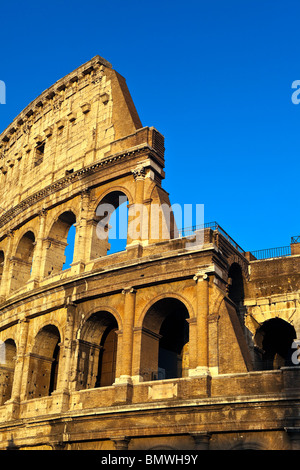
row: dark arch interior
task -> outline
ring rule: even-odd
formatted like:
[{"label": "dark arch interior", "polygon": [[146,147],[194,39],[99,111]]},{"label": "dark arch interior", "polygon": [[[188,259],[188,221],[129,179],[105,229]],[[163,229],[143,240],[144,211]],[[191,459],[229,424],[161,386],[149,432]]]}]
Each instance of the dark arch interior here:
[{"label": "dark arch interior", "polygon": [[58,217],[59,220],[68,226],[70,226],[76,223],[76,218],[73,212],[71,211],[66,211]]},{"label": "dark arch interior", "polygon": [[99,387],[108,386],[112,385],[115,379],[116,371],[117,345],[117,333],[118,327],[115,318],[111,323],[106,329],[102,337],[100,344],[101,348],[98,366],[98,372],[95,387]]},{"label": "dark arch interior", "polygon": [[36,335],[34,344],[30,358],[29,366],[30,374],[30,379],[28,382],[28,387],[27,394],[28,398],[37,398],[49,395],[57,388],[57,380],[59,364],[59,355],[61,338],[58,328],[52,324],[48,324],[41,329]]},{"label": "dark arch interior", "polygon": [[293,351],[291,347],[293,342],[296,337],[296,333],[294,327],[289,323],[279,318],[273,318],[264,322],[257,331],[255,337],[255,342],[261,351],[261,356],[262,368],[266,370],[271,369],[277,369],[283,366],[288,366],[292,365],[291,356]]},{"label": "dark arch interior", "polygon": [[5,258],[4,257],[4,253],[1,249],[0,254],[0,281],[3,273],[4,263]]},{"label": "dark arch interior", "polygon": [[158,351],[158,379],[167,379],[181,377],[185,374],[184,360],[182,356],[188,354],[186,349],[189,339],[189,326],[187,320],[189,317],[188,310],[182,302],[174,298],[166,298],[158,301],[149,309],[144,322],[145,327],[157,334],[159,338]]},{"label": "dark arch interior", "polygon": [[238,263],[233,263],[230,268],[228,273],[229,281],[229,286],[228,295],[231,300],[237,304],[238,304],[244,300],[244,288],[243,277],[241,268]]},{"label": "dark arch interior", "polygon": [[79,374],[78,378],[79,388],[91,388],[109,386],[113,384],[115,380],[118,338],[117,334],[118,326],[117,321],[113,315],[106,311],[101,311],[93,314],[88,318],[83,327],[82,331],[79,354],[81,359],[78,369]]}]

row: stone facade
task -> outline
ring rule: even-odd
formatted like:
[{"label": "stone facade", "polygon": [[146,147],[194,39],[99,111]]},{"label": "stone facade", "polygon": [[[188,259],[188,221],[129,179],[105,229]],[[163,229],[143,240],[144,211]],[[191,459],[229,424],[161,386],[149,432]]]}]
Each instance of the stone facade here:
[{"label": "stone facade", "polygon": [[[1,170],[0,257],[0,332],[1,348],[0,381],[0,449],[127,449],[131,450],[160,449],[299,449],[299,367],[292,360],[292,343],[300,334],[300,253],[296,242],[288,256],[259,259],[243,250],[216,224],[207,224],[189,237],[179,236],[174,223],[169,196],[161,185],[164,178],[164,138],[155,128],[142,126],[125,81],[106,60],[96,56],[45,91],[24,110],[0,136]],[[110,206],[117,210],[121,196],[128,203],[128,227],[134,225],[136,230],[126,232],[126,249],[109,255],[110,238],[101,237],[98,232],[111,234]],[[72,264],[64,270],[65,251],[71,226],[76,231]],[[155,209],[162,206],[171,209],[160,213],[159,223],[154,217]],[[204,242],[192,245],[200,232]]]}]

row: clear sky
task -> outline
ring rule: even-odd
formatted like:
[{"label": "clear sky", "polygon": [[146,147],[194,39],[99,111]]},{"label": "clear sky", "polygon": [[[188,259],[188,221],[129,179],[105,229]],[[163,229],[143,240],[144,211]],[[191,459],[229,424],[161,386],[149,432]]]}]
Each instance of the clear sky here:
[{"label": "clear sky", "polygon": [[4,130],[17,114],[42,92],[59,79],[96,55],[104,57],[125,78],[144,126],[155,126],[165,137],[166,178],[163,186],[170,194],[171,202],[179,204],[204,204],[205,222],[216,221],[247,251],[289,245],[291,236],[300,235],[299,198],[300,106],[292,103],[292,83],[300,78],[300,0],[232,0],[140,1],[53,0],[49,2],[17,0],[13,2],[0,2],[0,40],[1,48],[0,79],[6,83],[6,104],[0,104],[0,133]]}]

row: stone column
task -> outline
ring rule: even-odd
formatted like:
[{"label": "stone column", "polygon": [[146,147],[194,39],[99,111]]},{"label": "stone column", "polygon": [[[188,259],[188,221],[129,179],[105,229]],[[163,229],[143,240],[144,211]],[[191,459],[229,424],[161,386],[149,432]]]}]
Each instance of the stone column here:
[{"label": "stone column", "polygon": [[73,334],[75,322],[76,310],[77,306],[71,302],[66,305],[66,322],[64,343],[62,345],[60,349],[59,370],[59,374],[57,387],[57,391],[60,392],[69,393],[69,384],[71,372],[72,344],[73,346]]},{"label": "stone column", "polygon": [[80,214],[79,219],[76,223],[76,230],[74,250],[73,261],[71,266],[71,270],[74,274],[79,273],[83,270],[86,260],[87,252],[87,223],[89,207],[90,199],[90,190],[85,190],[81,192],[80,207]]},{"label": "stone column", "polygon": [[122,347],[122,360],[121,373],[120,377],[117,382],[119,383],[126,382],[131,383],[132,368],[133,346],[133,332],[135,309],[135,305],[136,291],[132,287],[125,289],[121,292],[124,296],[124,319],[123,324]]},{"label": "stone column", "polygon": [[76,309],[76,305],[72,303],[66,304],[66,320],[65,335],[64,342],[59,344],[60,350],[60,354],[58,368],[58,373],[57,386],[55,390],[50,394],[55,397],[56,407],[58,411],[66,411],[69,406],[69,397],[70,393],[69,386],[71,378],[71,363],[73,339],[73,334],[75,321]]},{"label": "stone column", "polygon": [[135,181],[135,197],[134,204],[130,206],[129,210],[128,221],[129,234],[128,239],[128,245],[134,245],[139,244],[143,241],[144,235],[143,224],[144,209],[144,185],[146,172],[144,167],[141,164],[132,171]]},{"label": "stone column", "polygon": [[196,369],[196,368],[198,364],[197,343],[197,318],[188,318],[187,321],[189,325],[189,369],[192,370]]},{"label": "stone column", "polygon": [[42,266],[45,264],[42,262],[43,252],[43,242],[45,234],[45,227],[47,211],[43,209],[39,215],[39,229],[35,246],[30,281],[28,282],[34,281],[38,281],[43,277]]},{"label": "stone column", "polygon": [[29,324],[29,320],[25,319],[21,319],[23,320],[19,320],[18,328],[18,332],[19,342],[17,346],[17,354],[14,375],[12,391],[11,397],[10,401],[13,402],[18,403],[20,400],[21,391],[22,387],[22,383],[26,380],[24,367],[25,363],[25,359],[26,349],[28,334]]},{"label": "stone column", "polygon": [[209,279],[208,275],[204,272],[198,272],[194,277],[196,284],[197,322],[197,360],[196,375],[203,374],[209,374],[208,349],[208,323],[209,301]]},{"label": "stone column", "polygon": [[4,264],[0,290],[0,300],[4,300],[9,293],[10,289],[11,268],[10,259],[12,257],[12,253],[14,237],[14,232],[10,231],[7,235],[8,240],[7,247],[5,254]]}]

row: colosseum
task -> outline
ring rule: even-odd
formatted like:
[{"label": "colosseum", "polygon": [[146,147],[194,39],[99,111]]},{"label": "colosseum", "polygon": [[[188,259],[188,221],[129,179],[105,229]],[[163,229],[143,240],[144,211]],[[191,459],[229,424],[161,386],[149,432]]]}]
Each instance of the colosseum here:
[{"label": "colosseum", "polygon": [[[163,189],[164,171],[164,136],[153,127],[143,127],[124,79],[104,58],[96,56],[51,86],[26,107],[0,136],[1,173],[0,252],[0,390],[0,449],[29,450],[235,450],[283,450],[300,449],[300,374],[297,339],[300,335],[300,236],[292,236],[289,246],[256,252],[244,251],[217,222],[210,222],[185,230],[177,230],[170,195]],[[122,209],[127,218],[123,247],[113,252],[115,214]]]}]

